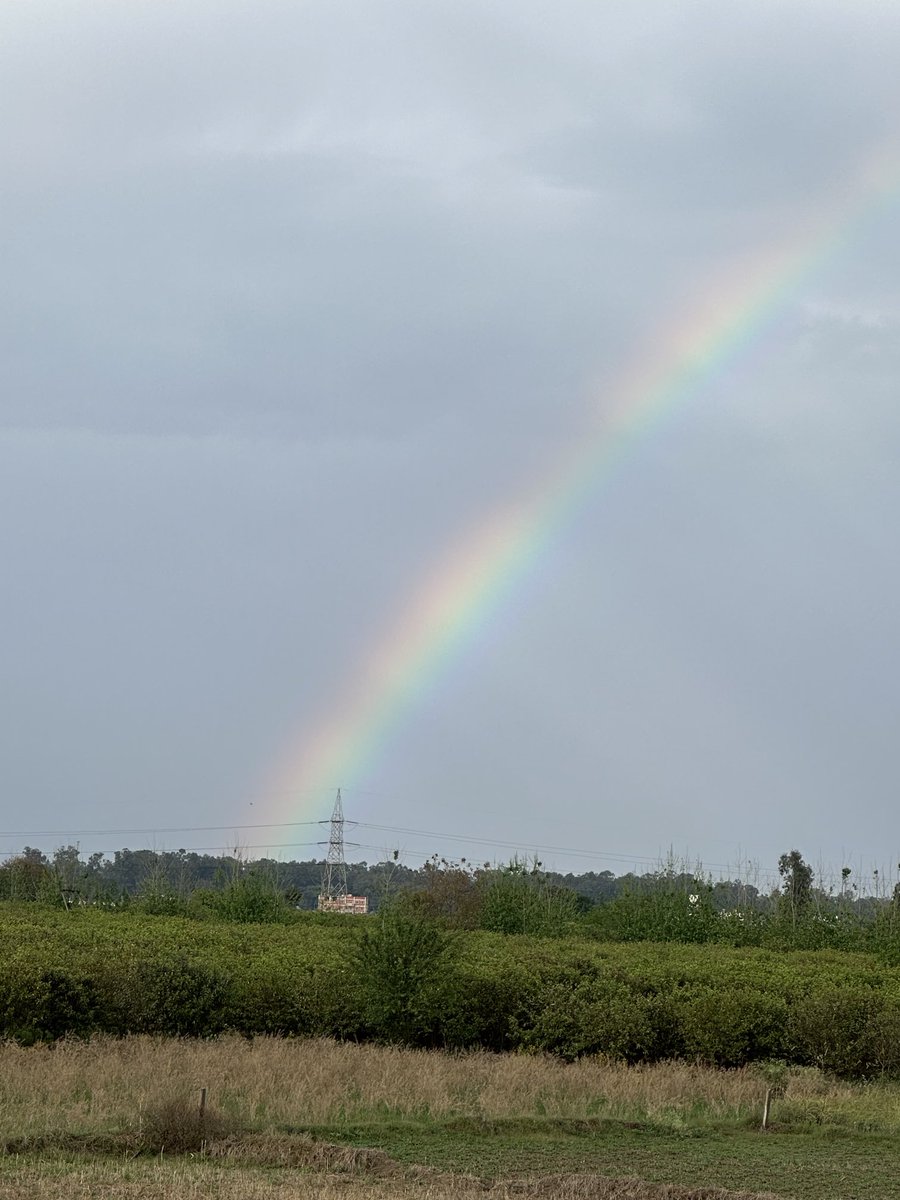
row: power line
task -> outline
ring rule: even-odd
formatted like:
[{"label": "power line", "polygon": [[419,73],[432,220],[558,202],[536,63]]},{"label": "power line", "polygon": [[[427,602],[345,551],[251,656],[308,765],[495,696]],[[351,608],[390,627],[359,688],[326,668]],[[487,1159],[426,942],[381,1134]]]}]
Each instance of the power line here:
[{"label": "power line", "polygon": [[[579,859],[624,864],[659,866],[662,857],[625,853],[617,851],[569,847],[418,829],[408,827],[346,820],[345,825],[391,834],[514,851],[558,854]],[[0,839],[34,838],[39,839],[62,837],[74,838],[143,835],[147,837],[200,832],[233,831],[236,835],[244,831],[310,828],[329,824],[328,819],[318,820],[219,824],[206,826],[158,827],[115,827],[104,829],[84,829],[0,831]],[[705,862],[698,860],[698,867],[737,872],[749,866],[757,876],[774,879],[778,877],[777,870],[761,868],[750,858],[729,863]],[[324,842],[289,842],[273,848],[279,850],[329,844]],[[182,848],[193,852],[234,850],[235,845],[225,847],[217,846]],[[239,848],[272,851],[272,844],[252,844]],[[355,843],[346,843],[354,848],[380,850],[386,848]],[[405,854],[434,852],[427,849],[419,851],[406,850]]]},{"label": "power line", "polygon": [[[365,822],[357,822],[358,827],[405,835],[433,837],[442,840],[458,841],[478,845],[490,846],[505,849],[519,850],[528,849],[538,851],[563,854],[585,858],[612,860],[626,862],[654,864],[659,862],[659,856],[646,856],[601,850],[589,850],[566,847],[543,845],[524,840],[518,842],[487,838],[481,838],[468,835],[451,834],[382,825]],[[726,869],[736,864],[707,863],[706,865]]]},{"label": "power line", "polygon": [[[312,847],[326,847],[329,843],[324,840],[314,842],[298,842],[284,843],[276,847],[269,844],[244,844],[223,846],[218,845],[180,847],[176,850],[153,850],[149,848],[140,848],[129,851],[134,854],[148,852],[159,856],[176,854],[182,851],[186,853],[215,853],[228,854],[236,851],[259,850],[271,853],[288,849]],[[370,846],[354,842],[346,842],[345,845],[358,849],[378,849],[378,847]]]},{"label": "power line", "polygon": [[[55,837],[114,836],[133,834],[151,834],[197,832],[213,832],[221,830],[243,830],[277,828],[287,828],[328,824],[327,820],[316,821],[276,822],[245,824],[230,823],[210,826],[176,827],[154,827],[146,826],[130,828],[48,830],[40,831],[0,831],[0,838],[11,838],[32,837],[36,838]],[[347,824],[354,825],[358,823],[348,820]]]},{"label": "power line", "polygon": [[[505,840],[346,820],[344,825],[398,834],[439,839],[512,850],[529,850],[564,854],[584,858],[651,864],[658,863],[659,857],[600,850],[591,850],[545,845],[532,842]],[[79,829],[0,831],[0,839],[33,838],[144,835],[153,836],[178,833],[213,832],[224,830],[239,832],[247,830],[295,828],[329,824],[329,818],[312,821],[268,822],[242,824],[231,823],[207,826],[173,827],[122,827],[102,829]],[[709,863],[705,865],[727,868],[735,864]],[[290,843],[296,845],[318,843]]]}]

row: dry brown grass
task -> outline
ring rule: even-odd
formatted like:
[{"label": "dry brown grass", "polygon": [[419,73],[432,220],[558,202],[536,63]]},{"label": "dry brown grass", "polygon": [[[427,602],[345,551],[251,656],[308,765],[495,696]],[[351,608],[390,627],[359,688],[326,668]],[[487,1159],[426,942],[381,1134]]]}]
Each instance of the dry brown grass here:
[{"label": "dry brown grass", "polygon": [[[150,1113],[171,1102],[194,1109],[202,1086],[209,1089],[210,1104],[235,1127],[262,1130],[397,1118],[497,1120],[536,1117],[579,1119],[594,1116],[653,1121],[675,1127],[722,1121],[756,1120],[766,1085],[753,1070],[719,1071],[678,1063],[631,1067],[592,1058],[568,1065],[545,1057],[475,1053],[457,1055],[331,1042],[229,1037],[214,1042],[132,1037],[26,1048],[0,1043],[0,1131],[6,1139],[50,1133],[88,1133],[140,1127]],[[900,1130],[900,1087],[834,1083],[813,1070],[790,1075],[784,1100],[777,1102],[778,1119],[832,1121],[862,1128]]]},{"label": "dry brown grass", "polygon": [[139,1130],[141,1147],[149,1151],[175,1153],[197,1152],[203,1149],[212,1141],[219,1141],[236,1131],[231,1123],[216,1110],[208,1107],[202,1113],[197,1102],[182,1094],[143,1109]]},{"label": "dry brown grass", "polygon": [[757,1109],[765,1087],[751,1071],[718,1072],[684,1064],[632,1067],[593,1059],[567,1065],[549,1058],[479,1053],[456,1055],[330,1042],[230,1037],[213,1042],[133,1037],[22,1048],[13,1044],[0,1045],[0,1127],[7,1137],[48,1131],[101,1129],[139,1118],[147,1110],[175,1098],[195,1098],[206,1085],[212,1102],[231,1118],[251,1126],[328,1124],[336,1121],[369,1119],[376,1114],[404,1117],[499,1119],[532,1116],[579,1118],[591,1115],[686,1116],[702,1105],[713,1115],[727,1116]]}]

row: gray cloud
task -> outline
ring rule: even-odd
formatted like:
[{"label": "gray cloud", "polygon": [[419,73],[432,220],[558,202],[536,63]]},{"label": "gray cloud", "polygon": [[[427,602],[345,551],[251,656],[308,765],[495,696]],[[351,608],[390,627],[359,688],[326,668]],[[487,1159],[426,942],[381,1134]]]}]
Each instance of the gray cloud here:
[{"label": "gray cloud", "polygon": [[[241,822],[273,759],[312,723],[448,545],[532,481],[574,439],[642,345],[687,313],[688,297],[768,247],[802,237],[897,131],[900,13],[877,3],[644,4],[433,3],[33,3],[0,16],[0,246],[5,272],[0,298],[0,485],[5,689],[0,737],[8,818],[13,828],[124,825]],[[844,250],[826,255],[755,345],[680,407],[583,506],[496,618],[401,726],[349,806],[356,815],[410,827],[652,856],[670,844],[719,863],[743,847],[770,862],[791,842],[829,859],[880,852],[900,838],[891,801],[897,651],[889,600],[897,585],[890,514],[896,511],[898,255],[892,208],[858,219]],[[411,837],[410,856],[453,847]]]}]

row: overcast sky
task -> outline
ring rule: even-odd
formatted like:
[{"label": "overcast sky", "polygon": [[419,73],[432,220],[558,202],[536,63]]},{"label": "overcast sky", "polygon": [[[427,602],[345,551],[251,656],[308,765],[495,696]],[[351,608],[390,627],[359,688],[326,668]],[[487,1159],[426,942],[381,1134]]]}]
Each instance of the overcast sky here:
[{"label": "overcast sky", "polygon": [[[334,786],[293,801],[264,794],[274,763],[314,725],[449,546],[529,485],[573,441],[625,369],[734,265],[796,240],[855,183],[874,153],[891,155],[900,122],[900,6],[865,0],[628,0],[271,0],[161,3],[155,0],[11,0],[0,7],[0,631],[1,852],[78,840],[86,851],[131,845],[270,848],[323,836],[240,827],[330,814]],[[573,517],[485,631],[440,674],[343,802],[360,822],[508,843],[563,869],[628,869],[673,851],[712,868],[754,861],[766,872],[793,846],[815,862],[867,871],[900,863],[900,640],[898,630],[900,471],[900,202],[859,215],[849,238],[785,297],[776,321],[623,461]],[[506,858],[507,848],[359,827],[348,857],[374,859],[396,846],[412,866],[432,853]],[[289,857],[319,857],[318,847],[289,846]]]}]

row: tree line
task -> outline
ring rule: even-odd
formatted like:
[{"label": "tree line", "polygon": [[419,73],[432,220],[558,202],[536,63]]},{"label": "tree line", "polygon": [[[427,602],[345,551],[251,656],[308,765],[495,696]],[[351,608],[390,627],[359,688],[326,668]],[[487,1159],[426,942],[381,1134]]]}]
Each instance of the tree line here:
[{"label": "tree line", "polygon": [[[862,893],[846,867],[836,884],[825,887],[798,850],[790,850],[778,859],[778,885],[767,891],[741,880],[712,880],[671,860],[650,873],[616,875],[609,871],[565,875],[545,871],[537,860],[514,860],[502,866],[433,857],[416,870],[400,863],[397,856],[377,864],[355,863],[346,867],[349,891],[369,897],[372,912],[398,904],[412,917],[448,929],[548,936],[577,935],[605,941],[715,942],[775,947],[871,949],[900,946],[900,885],[890,890],[875,877],[875,886]],[[77,846],[65,846],[48,855],[29,847],[0,865],[0,900],[40,903],[57,907],[131,908],[152,915],[253,922],[288,922],[315,906],[323,869],[322,861],[245,860],[239,855],[213,856],[185,850],[162,852],[122,849],[109,856],[96,853],[83,858]]]}]

